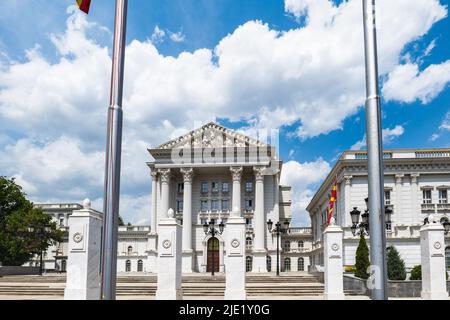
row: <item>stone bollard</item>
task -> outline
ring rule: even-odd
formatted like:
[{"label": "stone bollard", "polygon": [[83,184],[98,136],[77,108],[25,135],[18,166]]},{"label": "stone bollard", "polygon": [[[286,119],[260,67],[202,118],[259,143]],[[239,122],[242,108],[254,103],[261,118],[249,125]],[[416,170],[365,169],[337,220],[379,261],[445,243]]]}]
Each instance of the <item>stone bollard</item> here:
[{"label": "stone bollard", "polygon": [[449,297],[446,287],[445,248],[444,227],[440,223],[432,214],[428,218],[429,223],[421,227],[420,231],[422,275],[422,288],[421,295],[422,299],[431,300],[447,300]]},{"label": "stone bollard", "polygon": [[247,296],[246,292],[245,245],[245,222],[244,218],[232,216],[227,220],[226,231],[226,270],[225,268],[226,276],[225,300],[246,300]]},{"label": "stone bollard", "polygon": [[182,229],[181,225],[177,223],[173,209],[168,209],[168,217],[160,220],[158,227],[158,266],[156,300],[182,300],[183,296],[182,291]]},{"label": "stone bollard", "polygon": [[345,298],[343,287],[343,274],[342,251],[342,242],[343,232],[341,228],[335,225],[334,218],[332,218],[329,226],[324,230],[324,277],[325,285],[324,300],[344,300]]},{"label": "stone bollard", "polygon": [[85,199],[83,203],[83,209],[74,211],[69,218],[68,258],[66,286],[64,296],[64,300],[100,300],[101,292],[100,264],[102,217],[101,213],[91,209],[91,203],[89,199]]}]

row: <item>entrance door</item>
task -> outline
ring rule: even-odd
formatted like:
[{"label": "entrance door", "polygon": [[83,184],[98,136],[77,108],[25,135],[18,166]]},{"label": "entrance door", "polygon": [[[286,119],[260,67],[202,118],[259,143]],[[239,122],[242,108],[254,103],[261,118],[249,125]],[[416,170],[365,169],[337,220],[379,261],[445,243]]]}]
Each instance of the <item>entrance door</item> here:
[{"label": "entrance door", "polygon": [[219,263],[220,265],[219,256],[219,240],[216,238],[211,238],[208,240],[208,244],[207,265],[207,272],[212,272],[213,268],[214,268],[214,272],[219,272]]}]

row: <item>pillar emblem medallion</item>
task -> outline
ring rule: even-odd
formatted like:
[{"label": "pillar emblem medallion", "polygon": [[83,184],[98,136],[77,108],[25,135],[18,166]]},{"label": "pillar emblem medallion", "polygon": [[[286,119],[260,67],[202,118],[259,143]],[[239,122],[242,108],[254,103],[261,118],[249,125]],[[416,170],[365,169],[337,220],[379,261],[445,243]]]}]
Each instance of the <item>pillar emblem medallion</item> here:
[{"label": "pillar emblem medallion", "polygon": [[234,248],[236,248],[240,246],[240,243],[238,239],[233,239],[231,242],[231,246]]}]

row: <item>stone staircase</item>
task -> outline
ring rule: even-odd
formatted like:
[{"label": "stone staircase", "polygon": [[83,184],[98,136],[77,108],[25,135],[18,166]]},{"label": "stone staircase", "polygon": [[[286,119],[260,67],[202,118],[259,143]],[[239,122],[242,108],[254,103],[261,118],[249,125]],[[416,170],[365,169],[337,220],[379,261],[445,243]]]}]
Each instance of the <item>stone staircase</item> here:
[{"label": "stone staircase", "polygon": [[[324,288],[322,284],[315,277],[306,273],[297,272],[299,273],[286,273],[279,276],[272,274],[247,274],[247,293],[249,297],[269,297],[322,296]],[[11,276],[0,278],[0,295],[35,296],[63,296],[65,284],[65,275],[39,276]],[[189,299],[190,296],[220,298],[224,296],[225,284],[225,277],[222,273],[213,277],[209,275],[201,274],[194,274],[190,275],[183,275],[183,295]],[[154,296],[156,291],[157,283],[156,275],[137,275],[125,276],[119,275],[117,283],[117,296]]]}]

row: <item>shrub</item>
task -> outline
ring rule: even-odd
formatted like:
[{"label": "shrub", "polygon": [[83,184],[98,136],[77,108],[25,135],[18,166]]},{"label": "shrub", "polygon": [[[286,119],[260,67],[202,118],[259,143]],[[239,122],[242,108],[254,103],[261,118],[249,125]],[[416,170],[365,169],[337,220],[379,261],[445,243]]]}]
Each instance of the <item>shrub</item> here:
[{"label": "shrub", "polygon": [[405,280],[406,278],[406,273],[405,264],[403,260],[401,258],[399,253],[395,247],[393,246],[387,248],[387,267],[388,279],[391,280]]},{"label": "shrub", "polygon": [[410,281],[411,280],[421,280],[422,278],[421,269],[421,265],[415,265],[411,271]]},{"label": "shrub", "polygon": [[370,265],[369,256],[369,252],[364,236],[364,234],[361,234],[359,243],[358,247],[356,251],[356,262],[355,266],[356,268],[355,272],[355,276],[363,279],[367,279],[369,276],[369,272],[368,274],[367,270]]},{"label": "shrub", "polygon": [[356,271],[356,267],[354,266],[345,266],[344,271],[350,273],[355,273]]}]

